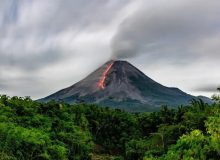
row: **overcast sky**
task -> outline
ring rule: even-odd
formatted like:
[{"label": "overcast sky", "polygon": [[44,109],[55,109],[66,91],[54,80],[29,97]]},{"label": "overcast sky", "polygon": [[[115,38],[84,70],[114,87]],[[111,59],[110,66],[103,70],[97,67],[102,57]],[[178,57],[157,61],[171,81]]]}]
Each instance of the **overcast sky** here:
[{"label": "overcast sky", "polygon": [[34,99],[44,97],[62,88],[67,87],[80,80],[111,58],[127,60],[140,69],[147,75],[161,84],[172,87],[177,87],[186,92],[195,95],[200,95],[211,96],[220,84],[220,0],[214,0],[112,0],[0,0],[0,94],[23,96],[30,96]]}]

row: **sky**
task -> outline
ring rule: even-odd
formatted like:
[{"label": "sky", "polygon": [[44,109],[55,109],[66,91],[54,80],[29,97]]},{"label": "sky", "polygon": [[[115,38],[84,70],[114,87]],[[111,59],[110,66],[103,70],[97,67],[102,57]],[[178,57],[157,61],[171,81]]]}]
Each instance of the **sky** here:
[{"label": "sky", "polygon": [[69,86],[84,78],[90,73],[110,59],[114,59],[127,60],[157,82],[169,87],[177,87],[186,92],[193,95],[201,95],[210,96],[216,92],[216,88],[220,86],[220,19],[220,0],[214,0],[127,0],[0,0],[0,94],[6,94],[10,96],[29,96],[34,99],[42,98],[61,89]]}]

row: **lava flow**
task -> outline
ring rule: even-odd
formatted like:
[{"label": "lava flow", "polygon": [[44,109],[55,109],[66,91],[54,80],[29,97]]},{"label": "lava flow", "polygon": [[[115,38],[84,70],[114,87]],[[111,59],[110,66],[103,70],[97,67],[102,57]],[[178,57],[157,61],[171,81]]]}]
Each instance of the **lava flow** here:
[{"label": "lava flow", "polygon": [[102,75],[98,83],[98,87],[101,89],[104,89],[105,87],[105,81],[108,73],[114,63],[115,62],[113,62],[109,64],[102,74]]}]

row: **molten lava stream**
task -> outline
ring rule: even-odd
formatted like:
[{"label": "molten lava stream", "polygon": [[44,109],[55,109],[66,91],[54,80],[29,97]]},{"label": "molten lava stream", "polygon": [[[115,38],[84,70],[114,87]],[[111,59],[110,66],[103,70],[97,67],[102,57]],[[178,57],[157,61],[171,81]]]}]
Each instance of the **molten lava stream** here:
[{"label": "molten lava stream", "polygon": [[101,89],[104,89],[105,87],[105,81],[108,73],[114,63],[113,61],[111,64],[109,64],[102,74],[102,75],[98,83],[98,87]]}]

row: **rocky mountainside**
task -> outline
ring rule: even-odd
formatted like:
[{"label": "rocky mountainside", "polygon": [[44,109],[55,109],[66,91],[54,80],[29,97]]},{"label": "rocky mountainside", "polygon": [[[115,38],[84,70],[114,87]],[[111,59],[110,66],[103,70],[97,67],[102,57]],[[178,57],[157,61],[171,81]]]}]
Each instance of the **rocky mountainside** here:
[{"label": "rocky mountainside", "polygon": [[[153,111],[158,110],[161,105],[168,105],[172,107],[176,107],[180,105],[184,105],[189,103],[192,98],[197,99],[198,97],[193,96],[186,93],[182,91],[177,88],[166,87],[156,82],[147,76],[135,67],[126,61],[114,61],[112,60],[107,62],[85,78],[77,83],[67,88],[61,90],[49,96],[39,100],[45,102],[52,100],[61,101],[72,104],[73,103],[83,102],[88,103],[94,103],[114,108],[118,108],[126,110],[135,112],[144,111]],[[206,98],[203,99],[207,100]]]}]

